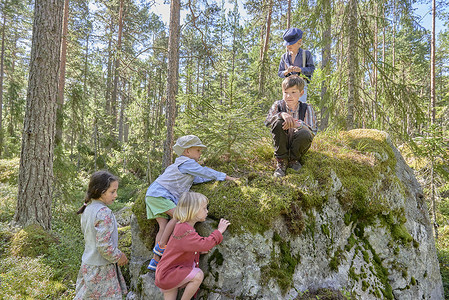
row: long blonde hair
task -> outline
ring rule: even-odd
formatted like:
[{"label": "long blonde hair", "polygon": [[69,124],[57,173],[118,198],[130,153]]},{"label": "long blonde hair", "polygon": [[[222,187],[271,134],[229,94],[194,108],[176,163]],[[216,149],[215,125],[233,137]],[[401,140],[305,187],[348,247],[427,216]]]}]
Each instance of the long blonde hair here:
[{"label": "long blonde hair", "polygon": [[200,210],[203,203],[209,203],[208,198],[204,195],[200,193],[194,192],[184,192],[181,196],[175,209],[173,215],[179,222],[187,222],[192,220],[196,217]]}]

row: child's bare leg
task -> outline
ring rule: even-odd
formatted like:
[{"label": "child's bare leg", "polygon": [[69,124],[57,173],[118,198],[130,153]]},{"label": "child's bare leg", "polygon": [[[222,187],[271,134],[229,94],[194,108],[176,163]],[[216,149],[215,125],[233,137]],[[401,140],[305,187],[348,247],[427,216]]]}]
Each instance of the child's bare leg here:
[{"label": "child's bare leg", "polygon": [[[164,218],[156,218],[156,219],[158,223],[159,229],[155,239],[155,247],[160,240],[167,225],[168,221],[168,219]],[[159,262],[160,258],[158,255],[154,254],[152,258]]]},{"label": "child's bare leg", "polygon": [[173,289],[167,292],[163,293],[164,297],[164,300],[176,300],[178,291],[178,289]]},{"label": "child's bare leg", "polygon": [[166,212],[166,213],[172,217],[172,219],[167,223],[163,232],[158,240],[159,244],[161,247],[165,247],[172,233],[177,222],[178,221],[174,218],[173,217],[173,213],[174,209],[172,209]]},{"label": "child's bare leg", "polygon": [[204,278],[204,273],[200,270],[190,282],[188,282],[186,286],[183,294],[181,300],[189,300],[194,296],[202,282]]}]

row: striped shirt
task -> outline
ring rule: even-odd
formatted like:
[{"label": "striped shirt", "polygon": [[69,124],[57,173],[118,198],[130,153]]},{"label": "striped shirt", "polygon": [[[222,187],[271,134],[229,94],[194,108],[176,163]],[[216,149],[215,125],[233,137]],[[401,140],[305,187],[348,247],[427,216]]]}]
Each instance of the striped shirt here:
[{"label": "striped shirt", "polygon": [[289,113],[296,121],[299,127],[303,126],[307,126],[314,135],[316,135],[318,129],[317,124],[316,116],[313,107],[309,104],[307,104],[307,108],[305,114],[304,120],[299,120],[299,112],[297,109],[293,111],[289,111],[286,109],[286,105],[284,100],[281,100],[274,102],[268,113],[265,121],[265,125],[268,126],[276,119],[280,118],[280,114],[283,112]]}]

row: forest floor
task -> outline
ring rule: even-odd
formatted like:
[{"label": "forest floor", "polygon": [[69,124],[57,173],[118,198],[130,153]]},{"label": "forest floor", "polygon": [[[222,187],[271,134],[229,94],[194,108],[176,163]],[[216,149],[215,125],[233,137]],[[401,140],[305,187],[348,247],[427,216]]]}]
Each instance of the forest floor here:
[{"label": "forest floor", "polygon": [[[84,248],[84,242],[76,212],[82,202],[83,192],[71,195],[72,201],[60,201],[53,203],[52,214],[52,227],[51,234],[46,237],[46,232],[42,232],[34,227],[22,229],[11,226],[15,210],[17,191],[17,178],[18,160],[0,160],[0,299],[73,299],[74,295],[76,279],[79,269]],[[449,299],[449,225],[439,229],[439,237],[436,243],[446,299]],[[125,184],[118,188],[124,192],[111,207],[112,211],[117,212],[124,207],[131,205],[136,188],[136,183]],[[129,279],[126,267],[124,271],[125,278]],[[128,254],[130,249],[123,249]]]}]

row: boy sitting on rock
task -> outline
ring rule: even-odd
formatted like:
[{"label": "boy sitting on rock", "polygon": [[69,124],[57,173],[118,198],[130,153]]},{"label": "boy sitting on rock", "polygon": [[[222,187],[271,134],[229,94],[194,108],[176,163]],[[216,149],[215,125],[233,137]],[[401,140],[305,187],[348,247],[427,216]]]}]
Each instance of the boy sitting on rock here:
[{"label": "boy sitting on rock", "polygon": [[317,131],[316,116],[314,111],[311,105],[298,101],[304,92],[304,81],[299,76],[292,76],[286,77],[282,83],[283,99],[275,102],[270,109],[264,124],[270,128],[273,137],[274,155],[277,161],[277,166],[273,176],[278,177],[285,176],[287,167],[291,167],[294,171],[299,171],[302,166],[299,161],[303,155],[307,152]]}]

